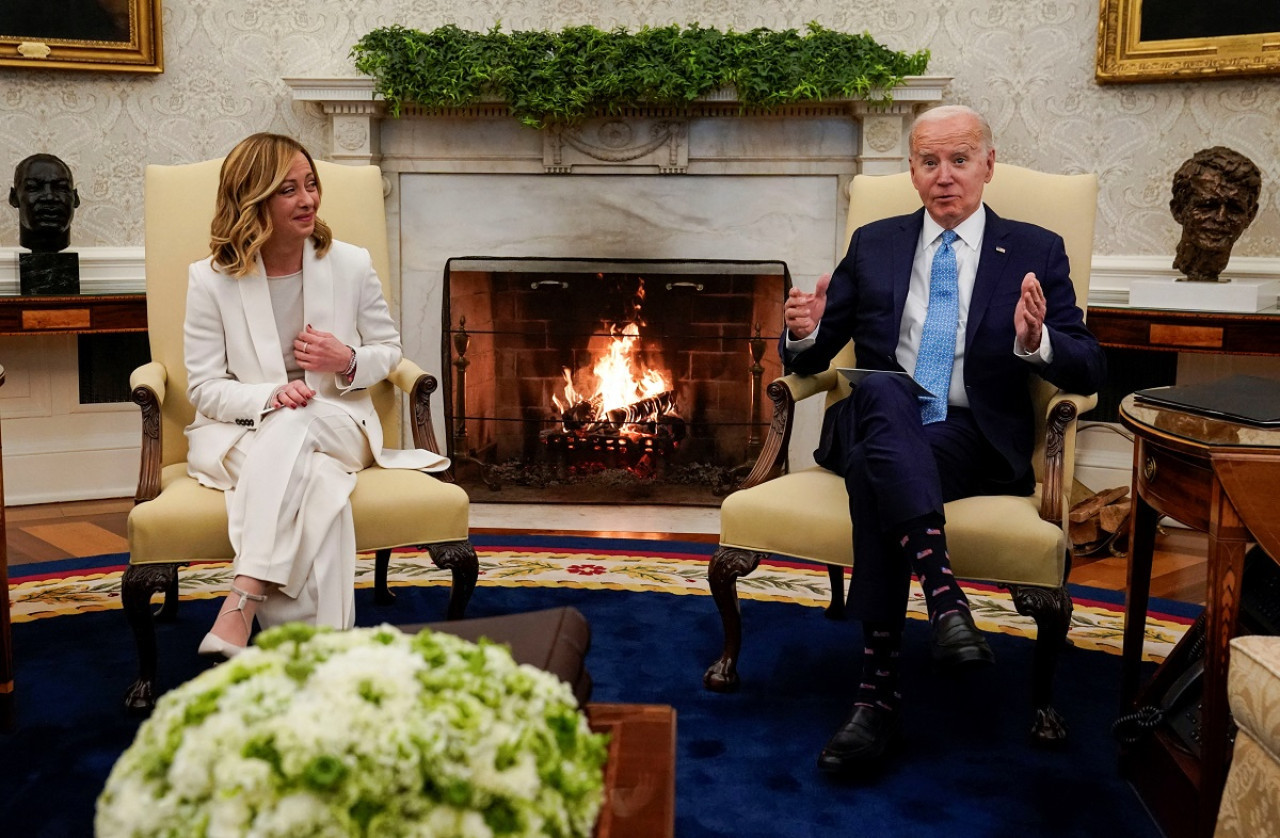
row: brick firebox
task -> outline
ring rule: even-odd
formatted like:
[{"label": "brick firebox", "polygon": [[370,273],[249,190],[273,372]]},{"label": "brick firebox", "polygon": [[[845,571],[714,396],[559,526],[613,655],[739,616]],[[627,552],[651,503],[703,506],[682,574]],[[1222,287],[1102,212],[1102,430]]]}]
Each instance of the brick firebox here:
[{"label": "brick firebox", "polygon": [[[446,263],[443,341],[446,422],[451,456],[458,462],[458,480],[470,491],[500,499],[576,502],[715,503],[736,469],[751,461],[769,420],[762,388],[781,372],[775,348],[790,276],[781,261],[529,259],[464,257]],[[634,363],[665,378],[671,415],[651,424],[590,430],[568,424],[552,396],[563,398],[567,371],[579,392],[589,396],[597,382],[592,368],[617,332],[630,322],[638,328]]]}]

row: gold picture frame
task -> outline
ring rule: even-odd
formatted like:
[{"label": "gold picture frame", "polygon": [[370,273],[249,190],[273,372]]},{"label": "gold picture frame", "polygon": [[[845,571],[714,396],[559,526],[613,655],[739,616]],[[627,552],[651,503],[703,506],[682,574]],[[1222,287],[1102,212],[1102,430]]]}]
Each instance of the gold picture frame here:
[{"label": "gold picture frame", "polygon": [[163,72],[161,12],[162,0],[69,0],[65,3],[54,4],[39,0],[0,0],[0,67],[25,67],[39,69],[82,70],[141,73]]},{"label": "gold picture frame", "polygon": [[1255,0],[1237,0],[1233,3],[1210,3],[1199,0],[1100,0],[1095,79],[1101,83],[1167,81],[1269,74],[1280,74],[1280,6]]}]

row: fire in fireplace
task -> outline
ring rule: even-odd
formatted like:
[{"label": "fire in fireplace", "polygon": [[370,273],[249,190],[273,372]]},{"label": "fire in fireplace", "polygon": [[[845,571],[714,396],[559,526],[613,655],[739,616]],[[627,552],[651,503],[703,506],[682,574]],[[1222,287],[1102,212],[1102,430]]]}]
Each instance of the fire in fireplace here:
[{"label": "fire in fireplace", "polygon": [[466,258],[450,259],[445,270],[444,349],[450,360],[446,377],[450,446],[459,481],[472,492],[494,492],[493,499],[552,502],[716,503],[758,451],[767,417],[761,388],[781,371],[773,348],[790,279],[783,262]]},{"label": "fire in fireplace", "polygon": [[635,276],[635,291],[622,321],[603,322],[601,335],[593,335],[589,345],[591,369],[576,371],[564,366],[564,393],[550,396],[560,420],[558,426],[542,432],[541,439],[559,470],[582,475],[618,467],[643,478],[660,471],[685,435],[685,424],[679,413],[670,373],[651,368],[645,364],[641,331],[643,324],[644,277]]}]

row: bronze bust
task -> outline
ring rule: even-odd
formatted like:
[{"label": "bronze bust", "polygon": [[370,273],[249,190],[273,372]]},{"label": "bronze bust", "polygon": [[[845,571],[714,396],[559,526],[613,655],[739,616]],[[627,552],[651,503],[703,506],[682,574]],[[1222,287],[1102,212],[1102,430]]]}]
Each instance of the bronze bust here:
[{"label": "bronze bust", "polygon": [[34,154],[17,163],[14,173],[14,183],[9,195],[9,204],[19,209],[20,245],[36,253],[55,253],[69,247],[70,228],[75,209],[80,203],[70,168],[59,158],[50,154]]},{"label": "bronze bust", "polygon": [[1262,174],[1252,161],[1232,149],[1217,146],[1197,152],[1174,173],[1170,207],[1173,217],[1183,228],[1173,264],[1188,280],[1216,282],[1228,263],[1232,247],[1257,214]]}]

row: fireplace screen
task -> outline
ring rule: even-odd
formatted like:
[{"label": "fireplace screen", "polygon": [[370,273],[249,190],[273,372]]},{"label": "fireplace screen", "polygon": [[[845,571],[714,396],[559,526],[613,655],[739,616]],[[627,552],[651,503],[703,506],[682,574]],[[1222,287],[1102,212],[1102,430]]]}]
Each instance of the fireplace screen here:
[{"label": "fireplace screen", "polygon": [[755,458],[769,419],[762,388],[782,372],[775,348],[790,276],[781,261],[521,259],[467,257],[450,259],[445,270],[443,349],[450,452],[459,482],[480,501],[716,504]]}]

